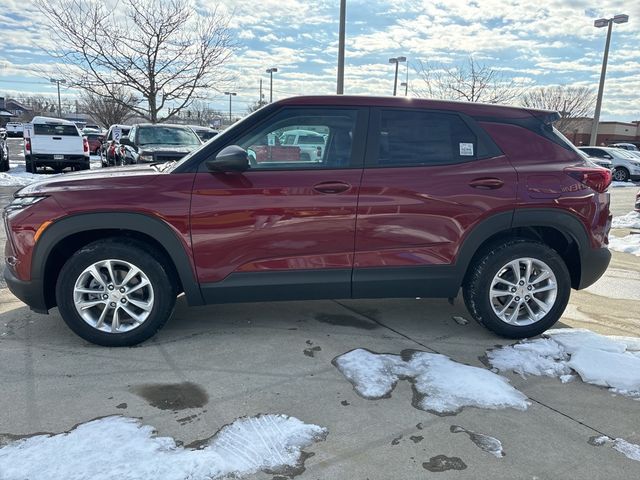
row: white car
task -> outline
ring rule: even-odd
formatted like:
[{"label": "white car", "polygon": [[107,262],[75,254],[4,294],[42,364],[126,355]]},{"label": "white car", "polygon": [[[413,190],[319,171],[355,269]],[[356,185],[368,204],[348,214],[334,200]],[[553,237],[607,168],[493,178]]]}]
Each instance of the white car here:
[{"label": "white car", "polygon": [[617,181],[625,182],[630,179],[633,181],[640,180],[640,158],[629,151],[620,148],[608,147],[599,147],[580,147],[578,148],[593,157],[602,158],[612,161],[613,167],[613,179]]},{"label": "white car", "polygon": [[304,161],[321,162],[324,157],[324,152],[326,144],[326,136],[315,131],[299,129],[285,131],[281,134],[279,140],[281,145],[286,146],[298,146],[300,149],[300,160]]},{"label": "white car", "polygon": [[16,122],[9,122],[6,124],[6,128],[7,136],[12,137],[22,137],[23,135],[23,130],[24,128],[22,123]]},{"label": "white car", "polygon": [[37,173],[37,169],[41,167],[49,167],[58,172],[62,171],[65,167],[69,167],[73,170],[85,170],[90,168],[89,145],[87,139],[83,137],[77,127],[73,122],[61,119],[38,116],[33,118],[24,141],[25,164],[27,172]]}]

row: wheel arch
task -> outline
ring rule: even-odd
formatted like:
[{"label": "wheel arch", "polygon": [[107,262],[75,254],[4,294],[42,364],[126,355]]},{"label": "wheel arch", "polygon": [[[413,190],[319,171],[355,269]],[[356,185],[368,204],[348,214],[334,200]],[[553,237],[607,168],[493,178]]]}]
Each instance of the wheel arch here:
[{"label": "wheel arch", "polygon": [[203,305],[203,300],[190,257],[181,241],[168,225],[160,220],[144,214],[111,212],[71,215],[55,222],[46,229],[36,244],[32,260],[31,279],[42,281],[44,298],[47,309],[55,306],[55,284],[61,267],[75,251],[93,241],[104,238],[125,237],[143,241],[160,251],[171,264],[178,277],[180,286],[190,305]]}]

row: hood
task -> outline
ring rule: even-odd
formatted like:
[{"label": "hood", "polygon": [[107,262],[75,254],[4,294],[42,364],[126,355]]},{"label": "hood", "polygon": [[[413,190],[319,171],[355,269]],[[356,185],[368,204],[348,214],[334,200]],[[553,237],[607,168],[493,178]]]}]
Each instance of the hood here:
[{"label": "hood", "polygon": [[139,147],[138,153],[142,154],[165,153],[163,152],[172,153],[182,153],[186,154],[200,147],[200,145],[182,145],[160,144],[147,144]]},{"label": "hood", "polygon": [[47,178],[28,185],[16,192],[14,196],[24,196],[45,194],[68,190],[87,190],[113,188],[124,188],[138,186],[150,182],[159,175],[164,175],[149,164],[107,168],[55,175],[51,175]]}]

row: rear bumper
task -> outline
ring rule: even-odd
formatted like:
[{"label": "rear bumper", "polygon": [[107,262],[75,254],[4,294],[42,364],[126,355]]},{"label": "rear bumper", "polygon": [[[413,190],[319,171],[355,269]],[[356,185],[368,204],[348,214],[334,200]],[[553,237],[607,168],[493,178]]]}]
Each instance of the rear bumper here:
[{"label": "rear bumper", "polygon": [[53,155],[39,154],[32,154],[29,158],[39,166],[44,166],[57,167],[77,165],[89,165],[90,161],[90,156],[70,155],[65,155],[63,159],[54,159]]},{"label": "rear bumper", "polygon": [[606,248],[599,248],[593,249],[591,248],[583,253],[582,258],[580,283],[577,289],[583,289],[588,287],[597,281],[604,273],[608,267],[611,257],[610,251]]},{"label": "rear bumper", "polygon": [[10,291],[19,299],[28,305],[30,309],[38,313],[48,314],[48,310],[45,303],[44,292],[42,282],[37,280],[27,281],[23,281],[17,278],[13,273],[10,267],[7,265],[4,269],[4,278]]}]

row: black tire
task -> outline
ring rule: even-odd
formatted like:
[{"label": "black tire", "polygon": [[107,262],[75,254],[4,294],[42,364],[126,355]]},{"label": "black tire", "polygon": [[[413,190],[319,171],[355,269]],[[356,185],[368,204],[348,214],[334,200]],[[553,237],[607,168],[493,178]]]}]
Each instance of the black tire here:
[{"label": "black tire", "polygon": [[[84,339],[94,344],[111,347],[131,346],[147,340],[163,327],[173,312],[177,294],[176,275],[163,254],[143,242],[131,239],[106,239],[91,243],[74,253],[61,269],[56,286],[56,299],[61,316],[70,329]],[[74,289],[76,282],[84,270],[95,263],[108,259],[112,259],[131,263],[144,272],[153,289],[153,305],[147,318],[142,324],[126,332],[112,333],[99,330],[85,321],[79,314],[74,304]]]},{"label": "black tire", "polygon": [[627,182],[628,181],[630,177],[630,173],[629,172],[626,168],[622,167],[618,167],[614,169],[613,175],[613,179],[616,181],[623,182]]},{"label": "black tire", "polygon": [[6,158],[0,159],[0,172],[4,172],[9,171],[10,167],[8,155]]},{"label": "black tire", "polygon": [[26,156],[25,159],[25,168],[26,172],[31,173],[36,173],[36,169],[35,164],[32,159],[31,156]]},{"label": "black tire", "polygon": [[[557,252],[541,242],[525,239],[515,239],[492,245],[481,252],[470,266],[468,272],[463,289],[464,300],[468,310],[476,321],[495,333],[503,337],[516,339],[527,338],[539,335],[555,324],[564,312],[569,299],[571,287],[571,280],[569,272],[564,262]],[[490,294],[491,284],[494,278],[500,270],[510,262],[522,258],[530,258],[542,261],[548,266],[555,276],[557,287],[555,300],[551,308],[542,318],[528,325],[514,325],[500,319],[492,307]]]}]

